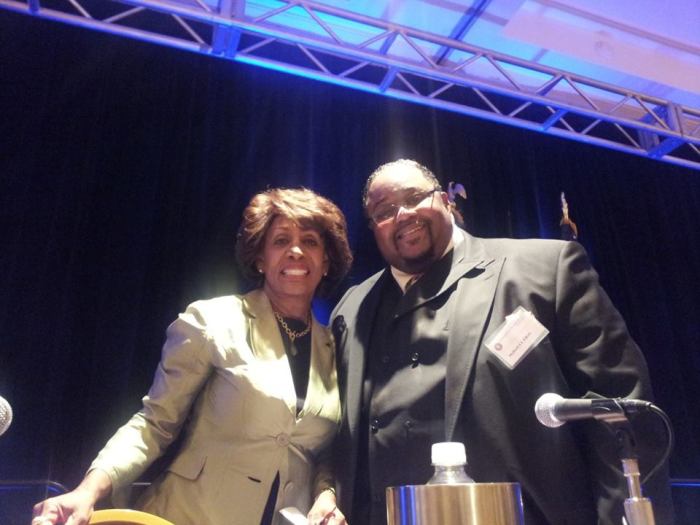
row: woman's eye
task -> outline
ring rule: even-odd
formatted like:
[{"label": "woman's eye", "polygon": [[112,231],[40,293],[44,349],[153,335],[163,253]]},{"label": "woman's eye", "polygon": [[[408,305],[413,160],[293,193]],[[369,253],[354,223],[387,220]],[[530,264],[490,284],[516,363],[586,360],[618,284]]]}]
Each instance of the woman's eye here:
[{"label": "woman's eye", "polygon": [[309,246],[316,246],[320,243],[319,242],[317,239],[313,238],[308,238],[304,240],[305,244]]},{"label": "woman's eye", "polygon": [[279,237],[273,240],[273,244],[279,246],[285,245],[287,243],[287,239],[283,237]]}]

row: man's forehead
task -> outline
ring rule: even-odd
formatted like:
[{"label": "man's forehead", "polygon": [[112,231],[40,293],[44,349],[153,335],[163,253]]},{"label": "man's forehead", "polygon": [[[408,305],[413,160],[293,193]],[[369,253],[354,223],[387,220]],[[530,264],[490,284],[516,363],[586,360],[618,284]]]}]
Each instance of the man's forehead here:
[{"label": "man's forehead", "polygon": [[431,183],[425,177],[419,170],[413,167],[405,166],[392,166],[379,173],[372,182],[368,194],[369,198],[375,200],[385,197],[394,192],[408,192],[427,189],[432,187]]}]

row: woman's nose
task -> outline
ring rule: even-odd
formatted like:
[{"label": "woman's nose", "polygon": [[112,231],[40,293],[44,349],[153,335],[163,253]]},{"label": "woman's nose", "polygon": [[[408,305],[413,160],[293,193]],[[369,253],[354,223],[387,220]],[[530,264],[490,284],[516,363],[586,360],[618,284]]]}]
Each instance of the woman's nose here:
[{"label": "woman's nose", "polygon": [[294,244],[290,247],[289,252],[289,254],[294,257],[299,257],[303,256],[303,252],[298,244]]}]

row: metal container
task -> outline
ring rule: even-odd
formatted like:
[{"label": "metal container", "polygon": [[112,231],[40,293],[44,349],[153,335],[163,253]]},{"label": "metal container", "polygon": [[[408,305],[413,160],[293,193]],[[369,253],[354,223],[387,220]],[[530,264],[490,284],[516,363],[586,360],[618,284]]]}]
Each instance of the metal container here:
[{"label": "metal container", "polygon": [[411,485],[386,488],[388,525],[524,525],[520,485],[516,483],[469,483],[448,485]]}]

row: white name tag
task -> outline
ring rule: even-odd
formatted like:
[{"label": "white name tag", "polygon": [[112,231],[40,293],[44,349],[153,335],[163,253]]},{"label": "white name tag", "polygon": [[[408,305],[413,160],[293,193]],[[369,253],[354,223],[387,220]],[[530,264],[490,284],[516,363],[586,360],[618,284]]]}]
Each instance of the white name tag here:
[{"label": "white name tag", "polygon": [[295,507],[287,507],[279,510],[281,515],[294,525],[308,525],[308,521],[305,515],[304,515]]},{"label": "white name tag", "polygon": [[513,369],[549,332],[532,314],[520,305],[513,313],[507,316],[505,321],[491,336],[484,345],[509,368]]}]

